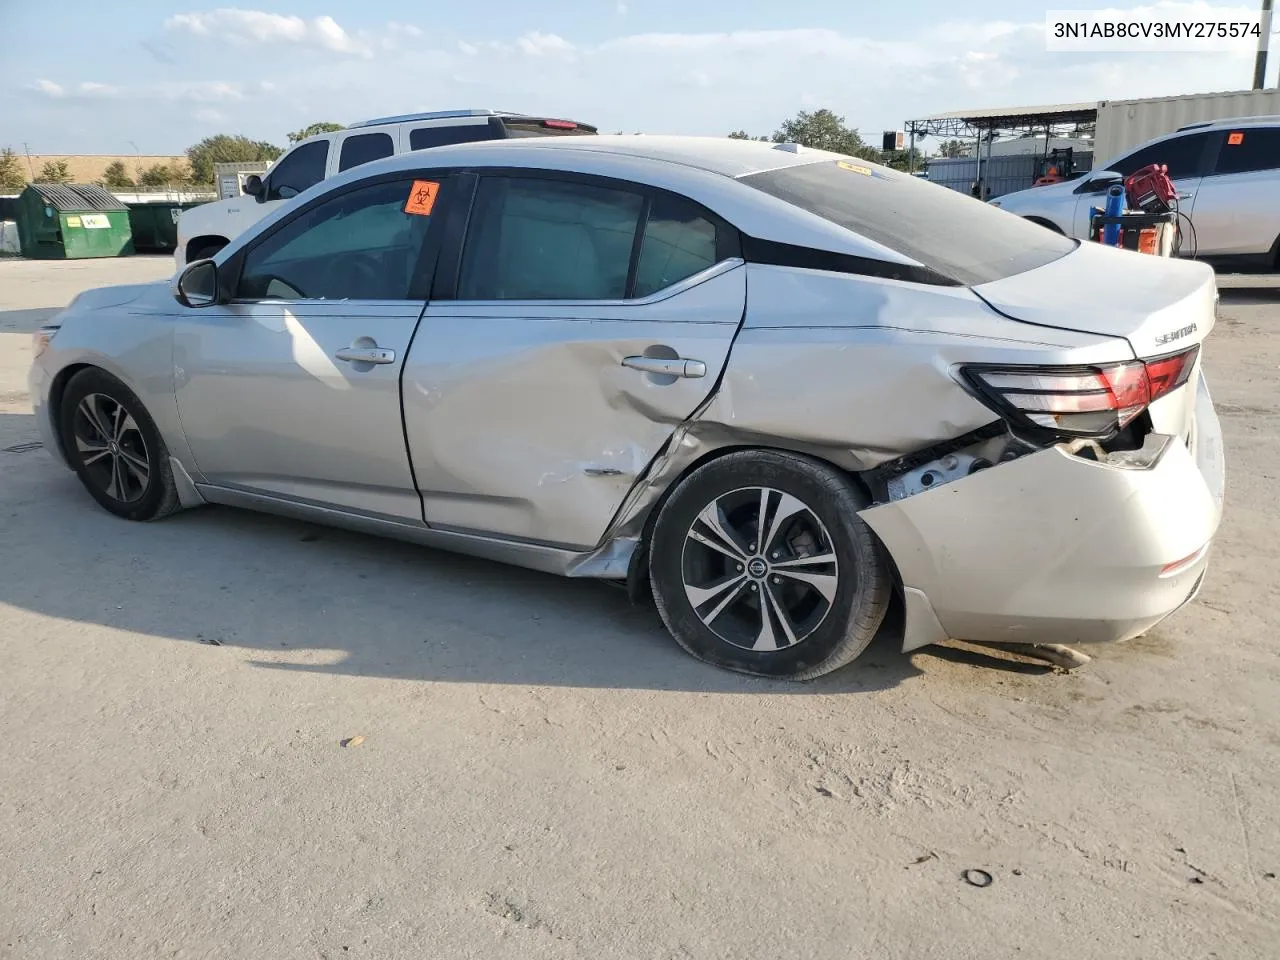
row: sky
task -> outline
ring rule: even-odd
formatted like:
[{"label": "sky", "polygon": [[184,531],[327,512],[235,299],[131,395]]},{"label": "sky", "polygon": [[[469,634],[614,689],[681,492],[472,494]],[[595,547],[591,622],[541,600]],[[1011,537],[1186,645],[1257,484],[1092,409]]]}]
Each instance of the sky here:
[{"label": "sky", "polygon": [[[1123,0],[1031,0],[565,0],[297,0],[282,3],[248,0],[241,6],[155,0],[59,0],[56,23],[46,2],[0,0],[0,146],[33,153],[172,154],[213,133],[238,133],[284,145],[287,133],[319,120],[347,123],[376,116],[462,107],[485,107],[577,119],[609,132],[723,135],[738,129],[765,135],[798,111],[831,108],[870,141],[910,120],[956,110],[1248,89],[1255,55],[1247,44],[1237,52],[1106,54],[1045,52],[1044,9],[1140,8]],[[1146,3],[1146,7],[1257,11],[1258,0],[1233,3]],[[1276,85],[1280,51],[1273,44],[1267,82]]]}]

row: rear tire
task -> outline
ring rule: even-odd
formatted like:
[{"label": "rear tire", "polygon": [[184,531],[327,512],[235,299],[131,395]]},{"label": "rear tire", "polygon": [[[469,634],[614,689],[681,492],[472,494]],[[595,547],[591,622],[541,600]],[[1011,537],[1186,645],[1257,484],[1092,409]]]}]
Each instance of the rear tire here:
[{"label": "rear tire", "polygon": [[166,448],[156,426],[140,400],[122,382],[96,367],[78,372],[65,387],[60,408],[60,431],[65,451],[80,481],[99,504],[116,516],[135,521],[159,520],[179,509],[179,499]]},{"label": "rear tire", "polygon": [[870,644],[888,608],[891,592],[890,566],[881,546],[858,513],[868,502],[845,475],[822,461],[780,451],[752,450],[730,453],[698,469],[680,483],[661,510],[652,535],[649,566],[655,602],[666,626],[680,645],[696,658],[731,670],[756,675],[803,680],[826,674],[854,660]]}]

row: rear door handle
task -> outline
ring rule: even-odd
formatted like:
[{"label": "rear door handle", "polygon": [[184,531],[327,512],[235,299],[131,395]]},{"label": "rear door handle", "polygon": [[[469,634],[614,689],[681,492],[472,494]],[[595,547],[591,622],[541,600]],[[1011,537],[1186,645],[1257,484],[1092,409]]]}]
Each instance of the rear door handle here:
[{"label": "rear door handle", "polygon": [[378,347],[350,346],[339,349],[335,354],[336,359],[348,362],[360,362],[374,364],[389,364],[395,362],[396,354],[392,349]]},{"label": "rear door handle", "polygon": [[622,366],[655,375],[685,378],[703,378],[706,374],[706,365],[703,361],[680,358],[663,358],[640,356],[625,357],[621,362]]}]

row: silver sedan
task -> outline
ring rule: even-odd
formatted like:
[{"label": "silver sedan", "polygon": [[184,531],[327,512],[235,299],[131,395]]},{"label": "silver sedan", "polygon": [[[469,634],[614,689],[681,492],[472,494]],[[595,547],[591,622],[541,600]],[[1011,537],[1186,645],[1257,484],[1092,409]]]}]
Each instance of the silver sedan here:
[{"label": "silver sedan", "polygon": [[171,282],[85,292],[38,334],[30,388],[45,439],[107,511],[145,521],[210,502],[291,515],[572,576],[623,580],[637,598],[651,593],[672,636],[693,655],[733,670],[808,679],[849,663],[868,645],[896,594],[905,609],[904,649],[941,641],[1065,643],[1123,639],[1143,633],[1197,593],[1224,499],[1221,435],[1201,370],[1201,344],[1215,323],[1216,284],[1209,268],[1079,243],[961,195],[870,163],[787,144],[638,136],[475,143],[389,158],[322,182]]}]

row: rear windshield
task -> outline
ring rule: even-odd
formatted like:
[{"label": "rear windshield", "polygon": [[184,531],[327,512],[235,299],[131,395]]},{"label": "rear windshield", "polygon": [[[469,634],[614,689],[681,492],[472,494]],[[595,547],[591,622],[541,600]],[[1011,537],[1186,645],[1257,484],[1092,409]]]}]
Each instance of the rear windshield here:
[{"label": "rear windshield", "polygon": [[520,117],[518,118],[509,117],[502,120],[509,138],[556,136],[577,136],[597,134],[597,128],[586,124],[550,119]]},{"label": "rear windshield", "polygon": [[964,285],[975,285],[995,281],[1045,265],[1073,251],[1075,242],[1057,233],[958,192],[897,171],[852,159],[797,165],[741,177],[742,182],[853,231]]}]

